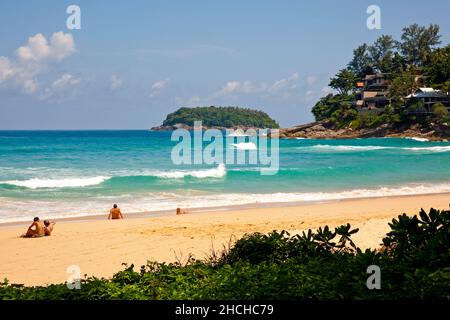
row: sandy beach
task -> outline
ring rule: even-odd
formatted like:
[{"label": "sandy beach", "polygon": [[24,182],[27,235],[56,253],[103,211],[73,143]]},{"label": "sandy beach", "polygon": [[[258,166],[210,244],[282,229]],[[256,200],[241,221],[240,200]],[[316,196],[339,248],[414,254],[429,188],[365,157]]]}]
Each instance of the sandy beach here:
[{"label": "sandy beach", "polygon": [[287,230],[292,234],[326,225],[337,226],[348,222],[361,229],[353,238],[360,248],[377,248],[382,238],[389,231],[388,223],[391,219],[404,212],[410,215],[417,214],[420,208],[448,209],[450,201],[450,194],[427,195],[363,199],[301,205],[283,205],[267,208],[247,208],[167,216],[130,218],[119,221],[108,221],[105,217],[89,220],[57,221],[53,236],[34,239],[22,239],[17,237],[26,230],[26,226],[0,226],[0,279],[8,278],[10,282],[31,285],[42,285],[67,281],[67,268],[72,265],[79,266],[82,274],[108,278],[123,268],[122,263],[134,264],[138,268],[149,260],[172,262],[178,260],[184,261],[191,254],[200,259],[211,252],[212,247],[218,249],[246,233],[259,232],[267,233],[273,230]]}]

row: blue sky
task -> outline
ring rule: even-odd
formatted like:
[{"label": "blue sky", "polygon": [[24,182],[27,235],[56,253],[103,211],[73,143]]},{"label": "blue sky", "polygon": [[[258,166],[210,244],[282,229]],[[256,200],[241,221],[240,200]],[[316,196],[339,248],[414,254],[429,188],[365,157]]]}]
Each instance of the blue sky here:
[{"label": "blue sky", "polygon": [[[161,123],[166,114],[182,106],[213,105],[234,105],[254,108],[266,111],[284,127],[313,120],[310,110],[319,97],[325,95],[330,77],[346,65],[351,58],[353,49],[364,42],[370,43],[382,34],[391,34],[398,39],[403,27],[416,22],[422,25],[440,24],[443,44],[449,43],[450,18],[450,2],[446,1],[298,1],[62,1],[16,1],[0,1],[0,129],[144,129]],[[71,3],[81,7],[81,30],[68,30],[66,26],[66,9]],[[377,4],[381,10],[381,30],[369,30],[366,26],[367,6]]]}]

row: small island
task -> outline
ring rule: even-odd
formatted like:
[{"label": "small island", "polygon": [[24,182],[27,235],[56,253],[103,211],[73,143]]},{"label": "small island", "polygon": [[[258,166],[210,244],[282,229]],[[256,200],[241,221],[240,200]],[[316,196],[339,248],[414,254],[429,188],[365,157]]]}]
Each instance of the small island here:
[{"label": "small island", "polygon": [[292,127],[281,130],[280,135],[287,138],[329,138],[390,137],[419,137],[431,140],[450,140],[449,116],[450,106],[449,102],[450,80],[450,44],[439,48],[440,42],[439,25],[421,26],[414,24],[404,28],[400,40],[395,40],[391,35],[382,35],[372,45],[362,44],[353,51],[353,59],[330,80],[329,85],[335,92],[321,98],[312,109],[316,122]]},{"label": "small island", "polygon": [[161,126],[151,128],[152,131],[169,131],[179,129],[181,128],[189,130],[193,129],[194,123],[196,121],[202,121],[203,128],[209,128],[224,129],[229,128],[246,130],[250,128],[260,129],[261,128],[279,128],[279,124],[266,113],[262,111],[247,108],[231,107],[222,107],[210,106],[208,107],[199,107],[191,108],[183,107],[168,115]]}]

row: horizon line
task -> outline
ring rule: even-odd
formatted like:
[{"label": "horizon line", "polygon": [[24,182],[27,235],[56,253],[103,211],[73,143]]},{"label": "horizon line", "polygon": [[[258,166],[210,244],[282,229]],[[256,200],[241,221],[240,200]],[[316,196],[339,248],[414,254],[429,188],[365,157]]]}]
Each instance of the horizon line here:
[{"label": "horizon line", "polygon": [[11,131],[150,131],[150,128],[144,129],[96,129],[48,129],[1,129],[0,127],[0,132]]}]

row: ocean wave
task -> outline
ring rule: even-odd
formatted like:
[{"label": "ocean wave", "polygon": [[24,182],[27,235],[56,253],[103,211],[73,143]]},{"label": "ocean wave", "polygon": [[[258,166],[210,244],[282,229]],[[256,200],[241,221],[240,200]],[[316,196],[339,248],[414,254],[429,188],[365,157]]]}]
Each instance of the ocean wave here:
[{"label": "ocean wave", "polygon": [[220,178],[226,175],[226,168],[224,164],[220,164],[215,168],[202,170],[182,171],[177,171],[157,172],[149,173],[146,175],[154,176],[160,178],[175,179],[179,179],[187,177],[202,178]]},{"label": "ocean wave", "polygon": [[387,149],[392,150],[401,150],[419,152],[428,152],[433,153],[446,152],[450,152],[450,146],[442,146],[420,147],[403,147],[381,146],[372,146],[374,145],[366,146],[362,146],[340,145],[322,145],[320,144],[318,145],[302,147],[298,147],[295,149],[302,150],[324,151],[333,152],[351,152],[366,151],[383,150]]},{"label": "ocean wave", "polygon": [[35,178],[24,180],[18,180],[0,181],[0,185],[10,185],[18,187],[23,187],[31,189],[50,188],[64,188],[85,187],[98,185],[108,180],[113,181],[111,180],[138,177],[151,177],[163,179],[180,179],[190,177],[201,179],[206,178],[223,178],[226,174],[226,168],[224,164],[219,164],[216,168],[197,170],[186,170],[164,171],[148,171],[122,172],[109,172],[107,176],[99,176],[88,178],[61,178],[51,179]]},{"label": "ocean wave", "polygon": [[450,151],[450,146],[436,146],[432,147],[415,147],[403,148],[401,149],[414,151],[437,152],[446,152]]},{"label": "ocean wave", "polygon": [[250,135],[249,134],[245,134],[242,132],[240,132],[236,131],[236,132],[228,134],[227,137],[250,137]]},{"label": "ocean wave", "polygon": [[269,202],[314,201],[342,200],[345,199],[368,198],[385,197],[396,196],[411,195],[430,194],[445,193],[450,192],[450,183],[444,183],[440,184],[430,184],[386,187],[382,187],[375,189],[358,189],[336,192],[320,192],[298,193],[279,193],[273,194],[270,198],[266,195],[260,200]]},{"label": "ocean wave", "polygon": [[256,150],[257,148],[255,144],[256,143],[250,142],[242,142],[240,143],[234,144],[230,144],[233,146],[237,149],[242,150]]},{"label": "ocean wave", "polygon": [[369,189],[356,189],[332,192],[303,192],[253,193],[228,193],[210,194],[199,193],[195,194],[189,193],[153,193],[147,197],[134,196],[111,198],[100,198],[83,201],[78,200],[74,201],[66,200],[62,201],[36,200],[32,201],[7,198],[0,198],[0,222],[22,221],[27,220],[36,215],[48,218],[58,218],[106,214],[112,203],[119,203],[123,211],[129,213],[171,211],[178,207],[189,209],[213,210],[220,210],[228,206],[239,205],[278,203],[333,201],[347,199],[370,198],[430,194],[446,193],[450,192],[450,183],[437,183],[433,184],[423,184],[396,186],[391,186]]},{"label": "ocean wave", "polygon": [[42,179],[36,178],[25,180],[20,180],[0,181],[0,184],[15,185],[13,186],[23,187],[31,189],[46,188],[60,188],[79,187],[83,187],[97,185],[102,183],[111,177],[97,176],[98,177],[84,178],[76,178],[54,179]]},{"label": "ocean wave", "polygon": [[333,151],[368,151],[386,149],[391,149],[395,147],[381,146],[362,146],[340,145],[324,145],[318,144],[320,145],[315,145],[311,147],[299,147],[299,149],[306,149],[311,148],[316,150]]},{"label": "ocean wave", "polygon": [[427,142],[430,140],[426,138],[414,137],[405,137],[405,139],[415,140],[416,141],[423,142]]}]

